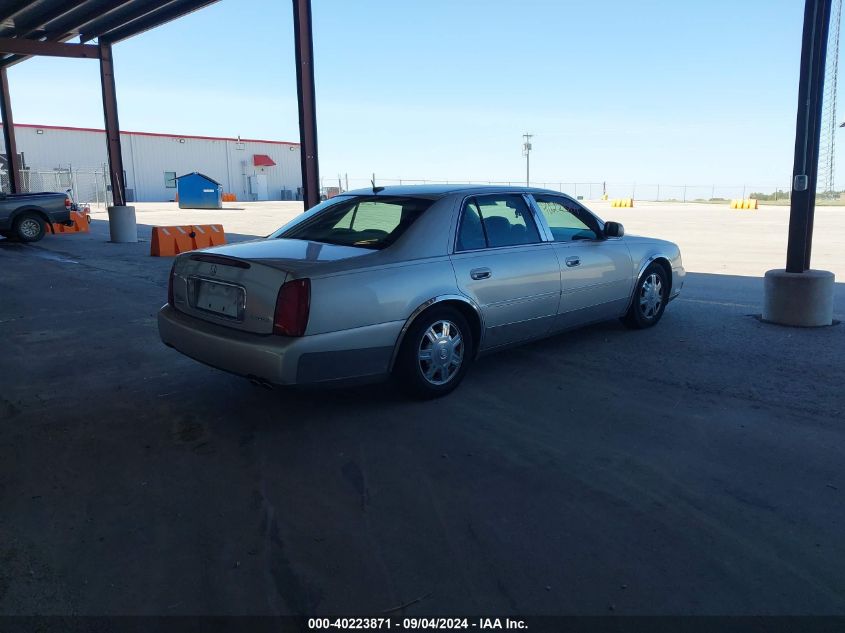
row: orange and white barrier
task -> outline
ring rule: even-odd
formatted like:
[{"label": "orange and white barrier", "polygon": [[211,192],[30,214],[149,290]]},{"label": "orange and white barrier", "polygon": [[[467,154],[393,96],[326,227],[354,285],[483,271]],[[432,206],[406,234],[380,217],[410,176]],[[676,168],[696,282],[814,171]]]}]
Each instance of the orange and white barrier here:
[{"label": "orange and white barrier", "polygon": [[174,256],[180,253],[186,252],[194,249],[190,234],[185,229],[191,227],[173,226],[156,226],[152,228],[152,235],[150,245],[150,256]]},{"label": "orange and white barrier", "polygon": [[222,225],[217,224],[215,225],[194,225],[191,227],[193,230],[191,234],[193,243],[195,249],[226,244],[225,234]]},{"label": "orange and white barrier", "polygon": [[225,232],[221,224],[211,225],[159,226],[153,227],[150,245],[150,256],[173,256],[201,248],[226,244]]},{"label": "orange and white barrier", "polygon": [[53,233],[56,234],[90,232],[90,216],[83,211],[71,211],[70,215],[73,225],[55,224],[50,225]]}]

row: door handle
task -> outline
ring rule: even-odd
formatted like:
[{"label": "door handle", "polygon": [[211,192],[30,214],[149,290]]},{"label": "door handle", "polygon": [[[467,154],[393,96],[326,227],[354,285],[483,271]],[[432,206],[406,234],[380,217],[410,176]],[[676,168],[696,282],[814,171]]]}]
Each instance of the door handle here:
[{"label": "door handle", "polygon": [[488,268],[479,268],[470,270],[470,275],[473,280],[481,280],[490,278],[492,275],[492,271]]},{"label": "door handle", "polygon": [[565,259],[565,263],[567,267],[574,267],[580,265],[581,262],[580,257],[576,256],[570,256]]}]

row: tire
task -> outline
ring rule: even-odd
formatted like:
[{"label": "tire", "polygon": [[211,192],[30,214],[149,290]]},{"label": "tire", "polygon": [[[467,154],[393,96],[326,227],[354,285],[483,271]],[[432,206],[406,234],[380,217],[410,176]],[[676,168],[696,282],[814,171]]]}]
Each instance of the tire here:
[{"label": "tire", "polygon": [[38,215],[33,213],[24,213],[15,220],[13,233],[16,239],[22,242],[36,242],[42,239],[46,233],[46,224],[42,218]]},{"label": "tire", "polygon": [[665,270],[660,264],[653,263],[646,269],[638,280],[629,309],[623,320],[629,327],[636,329],[643,329],[651,327],[659,322],[666,308],[669,287]]},{"label": "tire", "polygon": [[[408,394],[421,399],[429,399],[444,396],[451,392],[460,384],[472,361],[475,349],[471,329],[466,319],[458,310],[448,307],[433,307],[416,318],[404,337],[396,362],[395,374]],[[427,351],[430,360],[425,360]],[[460,342],[454,342],[459,335]]]}]

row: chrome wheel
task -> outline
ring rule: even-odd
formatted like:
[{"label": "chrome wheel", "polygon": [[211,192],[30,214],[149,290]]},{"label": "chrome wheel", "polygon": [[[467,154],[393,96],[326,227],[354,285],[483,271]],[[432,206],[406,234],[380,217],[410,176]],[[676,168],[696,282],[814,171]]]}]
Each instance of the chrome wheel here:
[{"label": "chrome wheel", "polygon": [[420,371],[425,380],[434,385],[443,385],[449,382],[458,372],[463,362],[465,348],[463,338],[459,329],[453,322],[446,320],[435,321],[424,333],[418,347],[418,360]]},{"label": "chrome wheel", "polygon": [[34,239],[38,237],[41,231],[41,225],[36,219],[27,217],[22,220],[19,225],[19,232],[24,239]]},{"label": "chrome wheel", "polygon": [[663,301],[663,283],[661,277],[656,273],[651,273],[643,282],[640,289],[639,298],[639,304],[642,315],[648,319],[653,319],[659,314]]}]

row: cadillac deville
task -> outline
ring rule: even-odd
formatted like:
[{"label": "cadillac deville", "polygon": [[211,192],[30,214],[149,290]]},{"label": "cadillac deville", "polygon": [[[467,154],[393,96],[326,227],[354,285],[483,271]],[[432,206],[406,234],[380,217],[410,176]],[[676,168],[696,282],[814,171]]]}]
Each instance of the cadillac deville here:
[{"label": "cadillac deville", "polygon": [[578,201],[558,192],[529,188],[448,185],[386,187],[347,192],[317,205],[266,238],[186,253],[176,257],[170,274],[167,304],[158,313],[161,341],[187,356],[266,386],[345,383],[395,377],[412,393],[423,398],[445,395],[459,384],[477,356],[600,321],[621,318],[630,328],[648,328],[659,322],[668,303],[682,290],[685,274],[678,246],[663,240],[625,235],[621,223],[602,221]]}]

